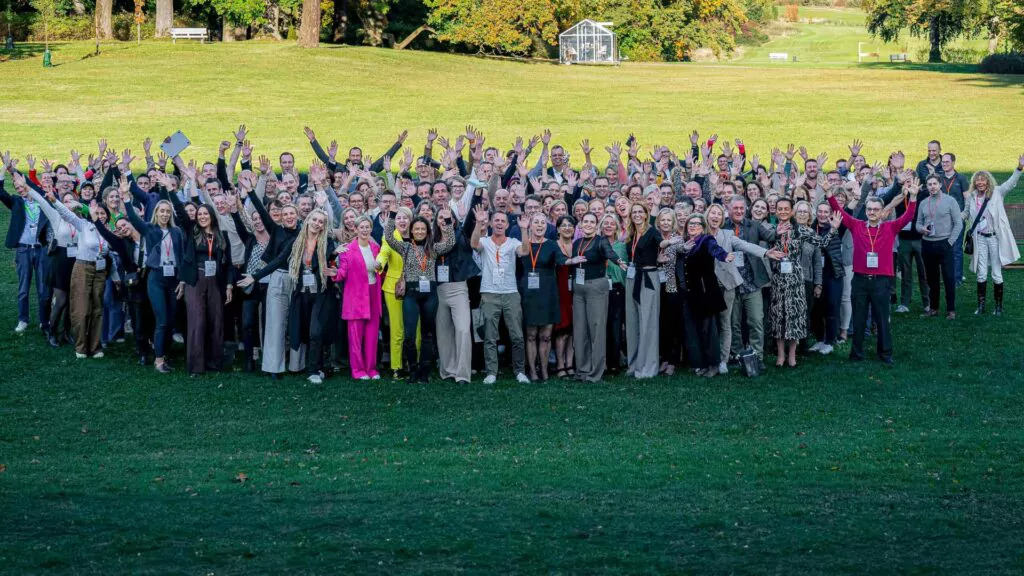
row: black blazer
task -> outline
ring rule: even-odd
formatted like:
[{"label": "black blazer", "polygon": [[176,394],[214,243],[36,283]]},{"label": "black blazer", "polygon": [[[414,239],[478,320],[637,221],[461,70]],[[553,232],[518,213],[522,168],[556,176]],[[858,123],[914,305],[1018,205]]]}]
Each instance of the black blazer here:
[{"label": "black blazer", "polygon": [[[197,247],[194,238],[194,233],[198,227],[197,223],[189,219],[183,204],[175,195],[171,195],[171,201],[175,210],[175,218],[182,222],[183,237],[183,259],[179,262],[178,273],[179,280],[191,286],[195,286],[199,278],[199,268],[208,259],[202,252],[204,247]],[[220,231],[221,241],[213,246],[213,260],[217,262],[217,270],[216,277],[218,287],[224,290],[228,284],[233,284],[235,280],[235,271],[231,261],[230,241],[226,232]],[[217,218],[214,214],[210,218]]]},{"label": "black blazer", "polygon": [[[11,210],[11,219],[5,241],[5,246],[10,249],[18,248],[26,224],[25,201],[21,196],[8,194],[4,189],[4,183],[0,179],[0,201]],[[49,221],[41,212],[37,228],[37,241],[42,246],[46,245],[47,232],[50,225]]]},{"label": "black blazer", "polygon": [[[165,231],[156,225],[145,221],[137,215],[134,209],[126,209],[126,215],[131,223],[140,233],[145,240],[146,250],[145,263],[146,267],[156,270],[160,270],[162,261],[160,253],[162,247],[163,235]],[[171,237],[173,251],[177,265],[181,267],[184,257],[184,235],[182,229],[177,226],[171,226],[167,230]],[[162,200],[172,196],[176,198],[175,194],[168,195],[167,191],[161,188],[159,195]],[[180,218],[176,213],[175,217]]]},{"label": "black blazer", "polygon": [[723,259],[728,255],[717,243],[712,235],[703,235],[694,247],[688,254],[678,250],[675,265],[677,283],[680,293],[685,295],[692,314],[704,317],[711,317],[727,308],[715,271],[715,259]]}]

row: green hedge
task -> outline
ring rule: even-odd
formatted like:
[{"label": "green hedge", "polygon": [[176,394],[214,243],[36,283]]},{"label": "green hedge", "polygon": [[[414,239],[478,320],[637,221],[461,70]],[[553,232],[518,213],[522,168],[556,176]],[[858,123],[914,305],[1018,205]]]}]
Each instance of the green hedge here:
[{"label": "green hedge", "polygon": [[[49,41],[68,41],[93,39],[95,35],[94,21],[92,16],[63,16],[48,21]],[[113,16],[113,31],[115,39],[125,41],[136,39],[136,29],[133,13],[118,13]],[[44,28],[42,19],[35,16],[28,28],[28,34],[24,39],[31,41],[44,41]],[[155,32],[155,21],[150,15],[141,25],[142,39],[153,39]]]},{"label": "green hedge", "polygon": [[1024,74],[1024,52],[1010,52],[1008,53],[999,53],[986,56],[980,63],[980,68],[982,72],[1000,74]]}]

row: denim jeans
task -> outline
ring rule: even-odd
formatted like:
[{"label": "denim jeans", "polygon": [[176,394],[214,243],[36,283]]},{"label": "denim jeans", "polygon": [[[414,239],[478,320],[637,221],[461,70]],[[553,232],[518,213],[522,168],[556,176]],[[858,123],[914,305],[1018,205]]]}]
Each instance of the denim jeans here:
[{"label": "denim jeans", "polygon": [[46,255],[44,247],[36,247],[20,246],[15,249],[15,263],[18,280],[18,320],[31,325],[29,311],[30,311],[29,296],[31,284],[34,282],[36,294],[38,299],[40,323],[45,327],[49,327],[50,307],[52,292],[46,281],[49,259]]},{"label": "denim jeans", "polygon": [[153,343],[154,347],[154,355],[158,358],[163,358],[169,350],[176,310],[176,303],[175,290],[178,284],[178,277],[163,277],[161,269],[151,269],[147,277],[147,290],[155,319]]}]

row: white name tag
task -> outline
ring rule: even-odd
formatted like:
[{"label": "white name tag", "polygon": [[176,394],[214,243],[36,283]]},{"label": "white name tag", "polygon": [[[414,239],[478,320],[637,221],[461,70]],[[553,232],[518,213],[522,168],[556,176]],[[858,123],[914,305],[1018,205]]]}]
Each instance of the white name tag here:
[{"label": "white name tag", "polygon": [[430,290],[430,284],[429,280],[425,277],[421,276],[418,282],[418,289],[420,293],[428,293]]},{"label": "white name tag", "polygon": [[576,269],[575,280],[576,285],[585,285],[585,270],[581,267]]},{"label": "white name tag", "polygon": [[782,260],[780,263],[780,270],[782,274],[789,274],[793,273],[793,262],[788,260]]},{"label": "white name tag", "polygon": [[66,249],[66,254],[68,258],[76,258],[77,256],[78,251],[77,246],[68,246]]},{"label": "white name tag", "polygon": [[659,270],[658,275],[660,284],[661,283],[666,283],[667,281],[667,274],[664,270]]},{"label": "white name tag", "polygon": [[439,283],[449,282],[449,266],[445,265],[437,265],[437,279]]},{"label": "white name tag", "polygon": [[302,280],[303,288],[315,288],[316,285],[314,276],[309,270],[303,273]]},{"label": "white name tag", "polygon": [[879,258],[877,253],[873,252],[868,252],[866,259],[867,264],[867,268],[876,269],[879,267]]},{"label": "white name tag", "polygon": [[744,253],[740,252],[733,252],[734,259],[733,262],[735,266],[739,268],[744,267]]},{"label": "white name tag", "polygon": [[627,269],[626,274],[627,279],[634,279],[636,275],[636,269],[634,265],[630,264]]},{"label": "white name tag", "polygon": [[208,260],[204,262],[204,274],[208,277],[216,275],[217,271],[217,262],[215,261]]},{"label": "white name tag", "polygon": [[538,290],[540,286],[539,277],[539,273],[532,272],[528,273],[527,280],[527,290]]},{"label": "white name tag", "polygon": [[609,290],[612,290],[613,288],[613,280],[609,277],[607,278]]},{"label": "white name tag", "polygon": [[106,262],[105,258],[101,257],[95,261],[95,271],[104,271],[106,268]]},{"label": "white name tag", "polygon": [[175,274],[175,265],[163,265],[162,267],[163,277],[173,277]]}]

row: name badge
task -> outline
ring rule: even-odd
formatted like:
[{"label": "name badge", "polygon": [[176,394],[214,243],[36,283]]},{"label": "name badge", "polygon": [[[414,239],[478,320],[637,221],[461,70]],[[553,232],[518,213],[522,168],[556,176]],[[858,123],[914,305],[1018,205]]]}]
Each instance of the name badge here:
[{"label": "name badge", "polygon": [[581,267],[576,269],[575,280],[576,285],[585,285],[585,270]]},{"label": "name badge", "polygon": [[314,276],[309,270],[303,273],[302,278],[303,288],[315,288],[315,280]]},{"label": "name badge", "polygon": [[664,270],[659,270],[658,275],[660,284],[661,283],[666,283],[667,281],[667,274]]},{"label": "name badge", "polygon": [[215,261],[208,260],[204,262],[204,274],[208,277],[215,276],[217,272],[217,262]]},{"label": "name badge", "polygon": [[505,277],[505,268],[501,267],[495,267],[493,273],[493,282],[496,284],[503,284]]},{"label": "name badge", "polygon": [[733,263],[736,267],[741,268],[745,266],[744,260],[744,256],[745,256],[743,252],[733,252],[734,258]]},{"label": "name badge", "polygon": [[877,253],[873,252],[868,252],[866,260],[867,264],[867,268],[875,269],[879,267],[879,258]]},{"label": "name badge", "polygon": [[163,265],[162,267],[163,277],[173,277],[175,274],[175,265]]},{"label": "name badge", "polygon": [[101,257],[95,261],[95,271],[104,271],[106,268],[106,262],[105,258]]},{"label": "name badge", "polygon": [[636,275],[636,270],[635,265],[631,263],[627,268],[626,275],[627,279],[635,279]]},{"label": "name badge", "polygon": [[77,256],[78,251],[77,246],[68,246],[66,249],[66,254],[68,258],[76,258]]},{"label": "name badge", "polygon": [[437,274],[437,279],[439,283],[449,282],[449,265],[438,265],[436,270]]},{"label": "name badge", "polygon": [[527,290],[538,290],[540,285],[539,278],[539,274],[534,272],[529,272],[527,278]]},{"label": "name badge", "polygon": [[789,274],[793,273],[793,262],[787,259],[780,262],[780,270],[782,274]]},{"label": "name badge", "polygon": [[613,280],[609,277],[607,278],[609,290],[612,290],[613,288]]},{"label": "name badge", "polygon": [[424,293],[428,293],[430,290],[430,281],[424,276],[419,276],[418,287],[419,292]]}]

